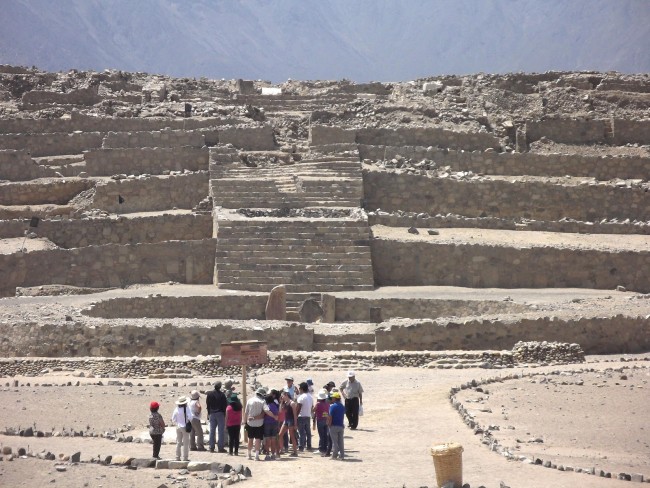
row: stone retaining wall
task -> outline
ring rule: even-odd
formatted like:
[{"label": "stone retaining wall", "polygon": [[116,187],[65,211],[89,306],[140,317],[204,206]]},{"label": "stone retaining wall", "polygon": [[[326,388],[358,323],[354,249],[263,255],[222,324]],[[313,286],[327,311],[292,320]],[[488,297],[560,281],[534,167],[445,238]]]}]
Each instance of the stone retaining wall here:
[{"label": "stone retaining wall", "polygon": [[650,292],[650,277],[647,272],[650,266],[650,252],[612,252],[543,246],[528,248],[503,247],[487,245],[455,244],[417,241],[409,242],[376,238],[371,240],[372,260],[376,286],[452,286],[486,288],[570,288],[615,289],[619,284],[630,290],[645,293]]},{"label": "stone retaining wall", "polygon": [[33,133],[70,133],[76,131],[92,132],[149,131],[161,130],[166,128],[191,130],[226,125],[231,125],[241,122],[237,119],[229,118],[175,118],[177,119],[155,117],[147,118],[99,117],[84,114],[73,111],[70,118],[46,119],[15,118],[7,119],[0,119],[0,134]]},{"label": "stone retaining wall", "polygon": [[[219,353],[219,343],[235,340],[267,340],[269,350],[313,351],[314,332],[303,324],[266,321],[253,328],[240,328],[234,323],[180,319],[155,326],[143,319],[91,319],[93,324],[76,321],[53,323],[0,323],[0,356],[9,357],[17,356],[50,357],[108,356],[123,357],[135,356],[210,355]],[[618,316],[611,318],[594,318],[562,319],[555,317],[499,319],[474,319],[458,322],[440,319],[405,324],[395,321],[378,329],[375,334],[377,351],[431,351],[456,350],[478,351],[511,349],[519,341],[555,341],[579,343],[586,354],[609,354],[638,353],[650,350],[650,318]],[[377,365],[424,366],[437,359],[430,354],[418,352],[419,360],[406,360],[408,353],[372,356]],[[19,363],[0,364],[0,372],[19,375],[21,370],[11,366]],[[356,358],[363,353],[351,353]],[[494,361],[485,356],[483,361]]]},{"label": "stone retaining wall", "polygon": [[64,105],[94,105],[102,101],[102,97],[98,95],[98,86],[81,88],[65,93],[41,90],[32,90],[23,94],[22,99],[22,103],[28,105],[39,105],[43,104]]},{"label": "stone retaining wall", "polygon": [[272,127],[268,125],[260,127],[233,127],[223,128],[218,131],[218,143],[223,144],[231,144],[238,149],[255,150],[271,150],[276,149],[275,141]]},{"label": "stone retaining wall", "polygon": [[424,159],[432,160],[440,166],[450,166],[452,171],[470,171],[477,174],[494,175],[505,175],[556,176],[561,177],[566,175],[575,176],[592,177],[598,180],[625,179],[650,179],[650,158],[631,156],[594,156],[559,154],[514,153],[499,153],[492,151],[459,151],[419,146],[377,146],[359,145],[360,158],[375,161],[393,158],[398,155],[418,162]]},{"label": "stone retaining wall", "polygon": [[33,157],[38,157],[52,155],[80,154],[85,150],[93,148],[99,148],[102,146],[103,134],[99,132],[74,132],[72,133],[29,133],[7,134],[0,134],[0,149],[6,149],[25,150]]},{"label": "stone retaining wall", "polygon": [[171,281],[192,284],[209,284],[213,282],[214,257],[216,250],[216,239],[204,239],[196,241],[178,241],[129,245],[116,245],[92,246],[70,250],[60,249],[0,255],[0,296],[15,296],[15,287],[25,287],[49,284],[57,284],[96,288],[121,287],[137,283],[157,283]]},{"label": "stone retaining wall", "polygon": [[0,180],[17,181],[26,181],[47,176],[54,176],[54,171],[38,165],[25,150],[0,150]]},{"label": "stone retaining wall", "polygon": [[612,185],[592,185],[569,186],[538,181],[524,181],[514,182],[484,179],[470,181],[445,178],[433,178],[380,171],[364,171],[364,192],[367,210],[381,209],[390,212],[401,210],[407,212],[425,212],[433,215],[451,213],[471,217],[486,216],[506,218],[525,218],[539,220],[558,220],[565,218],[587,221],[616,218],[624,219],[650,220],[650,196],[643,187],[629,188],[619,188]]},{"label": "stone retaining wall", "polygon": [[324,145],[344,143],[356,143],[366,145],[417,146],[435,146],[458,149],[473,150],[483,150],[489,148],[497,149],[501,147],[499,139],[489,133],[467,132],[457,132],[439,128],[409,128],[387,129],[344,129],[335,127],[316,125],[311,125],[309,139],[311,145]]},{"label": "stone retaining wall", "polygon": [[567,119],[547,119],[535,121],[531,120],[526,121],[526,139],[527,143],[531,143],[545,137],[559,143],[576,144],[583,144],[604,143],[606,140],[606,131],[611,128],[610,120]]},{"label": "stone retaining wall", "polygon": [[527,306],[510,302],[498,301],[425,299],[407,298],[382,298],[378,299],[362,298],[349,298],[337,297],[335,303],[335,322],[373,322],[370,313],[370,308],[380,308],[382,321],[397,317],[418,319],[419,318],[435,318],[443,316],[465,316],[504,313],[516,313],[525,312],[530,310]]},{"label": "stone retaining wall", "polygon": [[265,320],[265,309],[269,294],[248,295],[204,296],[176,297],[168,296],[121,298],[113,298],[96,303],[83,313],[91,317],[112,318],[185,318],[208,319],[257,320]]},{"label": "stone retaining wall", "polygon": [[93,186],[94,182],[86,179],[72,178],[43,181],[32,181],[9,183],[0,183],[0,205],[24,205],[53,204],[62,205],[66,204],[78,194],[83,191],[87,190]]},{"label": "stone retaining wall", "polygon": [[615,144],[620,145],[631,143],[646,144],[650,143],[650,119],[639,120],[615,119],[613,125],[614,129],[613,140]]},{"label": "stone retaining wall", "polygon": [[233,325],[202,321],[179,320],[152,327],[137,318],[117,325],[114,320],[98,321],[91,326],[80,322],[11,324],[0,323],[0,337],[6,338],[0,344],[0,356],[43,356],[47,357],[80,356],[113,356],[117,357],[144,356],[212,355],[220,353],[220,343],[238,340],[256,340],[267,341],[269,350],[295,350],[310,351],[309,345],[313,344],[313,330],[306,329],[304,324],[269,322],[263,327],[249,328],[240,328]]},{"label": "stone retaining wall", "polygon": [[65,220],[58,219],[42,220],[36,229],[29,228],[29,220],[20,220],[0,221],[0,238],[18,238],[24,235],[25,230],[33,231],[40,237],[45,237],[60,247],[68,249],[93,245],[118,244],[129,244],[159,242],[182,239],[187,240],[200,240],[212,237],[212,216],[208,214],[163,214],[153,216],[97,218]]},{"label": "stone retaining wall", "polygon": [[[206,170],[193,173],[170,176],[160,176],[137,179],[110,180],[99,182],[96,186],[91,208],[100,209],[112,213],[125,213],[166,210],[174,208],[185,209],[192,209],[203,199],[209,195],[209,176]],[[119,196],[123,197],[123,202],[119,203]]]},{"label": "stone retaining wall", "polygon": [[145,173],[159,175],[166,171],[182,171],[186,169],[191,171],[208,170],[208,148],[188,147],[157,148],[125,148],[95,149],[84,152],[85,170],[90,176],[110,176],[116,174],[132,174],[135,169],[140,175]]},{"label": "stone retaining wall", "polygon": [[404,325],[388,325],[375,332],[377,350],[460,350],[511,349],[518,341],[552,341],[578,343],[587,354],[603,354],[638,353],[650,350],[650,318],[640,317],[627,317],[622,315],[618,317],[566,319],[555,317],[528,318],[507,320],[485,319],[475,319],[458,322],[439,320],[430,320]]},{"label": "stone retaining wall", "polygon": [[102,148],[123,148],[166,147],[179,147],[184,146],[201,147],[206,144],[205,135],[202,131],[198,130],[194,131],[167,129],[159,131],[112,132],[110,132],[104,137]]}]

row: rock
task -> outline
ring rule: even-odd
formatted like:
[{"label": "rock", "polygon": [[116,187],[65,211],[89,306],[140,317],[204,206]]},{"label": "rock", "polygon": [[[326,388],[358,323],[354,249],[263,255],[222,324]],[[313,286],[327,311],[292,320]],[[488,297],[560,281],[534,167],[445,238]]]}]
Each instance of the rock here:
[{"label": "rock", "polygon": [[265,313],[266,320],[286,320],[286,287],[283,285],[278,285],[271,290],[266,306]]},{"label": "rock", "polygon": [[26,437],[32,437],[34,436],[34,432],[32,427],[29,427],[23,431],[21,431],[21,436]]},{"label": "rock", "polygon": [[616,291],[623,292],[627,292],[626,287],[622,286],[623,285],[619,285],[616,287]]},{"label": "rock", "polygon": [[423,93],[426,94],[434,94],[442,91],[444,87],[443,83],[436,81],[432,81],[434,82],[427,82],[423,84]]},{"label": "rock", "polygon": [[190,462],[187,466],[188,472],[202,471],[206,471],[211,469],[211,463],[207,462]]},{"label": "rock", "polygon": [[230,465],[226,463],[225,463],[214,462],[210,463],[210,470],[215,473],[228,473],[233,469]]},{"label": "rock", "polygon": [[66,467],[61,465],[56,465],[55,468],[57,472],[64,472],[66,471]]},{"label": "rock", "polygon": [[168,468],[171,469],[186,469],[189,463],[188,461],[169,461],[168,464]]},{"label": "rock", "polygon": [[308,299],[303,302],[299,309],[300,322],[313,323],[321,319],[323,315],[323,311],[320,305],[316,300],[312,299]]},{"label": "rock", "polygon": [[247,477],[252,477],[252,473],[249,467],[244,467],[244,469],[243,474]]},{"label": "rock", "polygon": [[2,453],[3,455],[7,455],[12,454],[12,448],[9,446],[3,446],[2,449]]},{"label": "rock", "polygon": [[21,456],[25,456],[26,454],[26,449],[24,448],[19,448],[18,451],[18,455]]},{"label": "rock", "polygon": [[130,465],[139,468],[150,468],[157,467],[156,460],[152,458],[135,458],[131,461]]},{"label": "rock", "polygon": [[76,452],[70,456],[70,462],[76,463],[80,462],[80,458],[81,454],[78,450],[78,452]]},{"label": "rock", "polygon": [[432,229],[430,229],[427,231],[429,235],[438,235],[440,234],[438,230]]},{"label": "rock", "polygon": [[645,481],[644,474],[634,473],[630,475],[631,479],[629,480],[636,482],[643,482]]},{"label": "rock", "polygon": [[115,465],[119,465],[128,466],[134,458],[132,457],[127,456],[123,455],[116,455],[111,457],[110,464]]},{"label": "rock", "polygon": [[413,234],[419,234],[419,232],[417,228],[415,227],[409,227],[408,232],[408,233]]},{"label": "rock", "polygon": [[155,463],[155,468],[158,469],[168,469],[169,467],[169,461],[167,460],[157,460]]}]

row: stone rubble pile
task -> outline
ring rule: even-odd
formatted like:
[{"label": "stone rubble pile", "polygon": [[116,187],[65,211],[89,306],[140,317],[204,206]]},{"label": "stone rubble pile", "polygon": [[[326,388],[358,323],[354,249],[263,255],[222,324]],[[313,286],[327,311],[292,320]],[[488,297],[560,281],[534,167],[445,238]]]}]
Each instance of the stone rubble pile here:
[{"label": "stone rubble pile", "polygon": [[183,476],[193,473],[210,471],[210,473],[204,476],[198,475],[198,479],[214,482],[209,486],[221,487],[244,481],[253,476],[250,468],[241,464],[233,464],[213,462],[158,460],[151,458],[136,458],[124,455],[107,455],[102,460],[101,456],[94,457],[87,461],[81,461],[81,451],[68,455],[61,453],[57,456],[46,448],[36,453],[21,447],[14,452],[11,446],[3,446],[0,461],[12,461],[18,459],[34,458],[49,461],[57,461],[54,468],[60,472],[65,472],[68,467],[84,462],[104,465],[119,466],[134,470],[148,468],[154,468],[158,470],[180,470],[177,477],[172,476],[174,483],[184,480]]},{"label": "stone rubble pile", "polygon": [[[578,344],[546,342],[518,342],[512,351],[413,352],[398,352],[394,351],[361,353],[357,352],[343,352],[332,354],[276,353],[269,355],[269,363],[251,367],[251,372],[256,371],[261,374],[273,371],[288,371],[297,369],[326,371],[341,368],[346,369],[373,370],[380,366],[411,367],[446,369],[480,368],[489,369],[511,368],[525,363],[557,364],[580,363],[585,362],[584,353]],[[70,373],[77,378],[138,378],[161,379],[190,379],[197,376],[208,377],[235,377],[241,373],[241,368],[235,366],[221,367],[220,356],[194,358],[165,359],[159,358],[82,358],[78,359],[32,358],[0,359],[0,377],[24,376],[33,377],[59,373]],[[73,381],[67,381],[68,386],[73,386]],[[128,387],[130,382],[123,382]]]},{"label": "stone rubble pile", "polygon": [[241,208],[237,210],[237,213],[249,218],[265,217],[288,218],[342,218],[354,216],[352,209],[346,208],[313,208],[300,208],[292,209],[288,208],[278,209],[261,209]]},{"label": "stone rubble pile", "polygon": [[585,362],[584,352],[579,344],[571,343],[548,342],[546,341],[540,342],[536,341],[524,342],[521,341],[516,343],[512,350],[515,361],[519,363],[553,363],[557,364],[578,363]]}]

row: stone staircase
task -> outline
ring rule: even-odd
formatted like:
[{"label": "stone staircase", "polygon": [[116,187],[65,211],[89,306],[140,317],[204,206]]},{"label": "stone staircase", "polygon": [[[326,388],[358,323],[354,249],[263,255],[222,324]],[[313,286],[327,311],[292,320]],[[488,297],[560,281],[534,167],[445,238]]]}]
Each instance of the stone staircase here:
[{"label": "stone staircase", "polygon": [[239,162],[228,162],[224,165],[220,164],[211,164],[212,193],[214,205],[226,208],[294,208],[317,207],[360,207],[363,197],[363,182],[358,155],[342,155],[340,156],[323,156],[302,160],[293,164],[280,164],[267,167],[249,167]]},{"label": "stone staircase", "polygon": [[[218,240],[215,264],[215,283],[221,288],[267,292],[279,284],[287,285],[289,319],[297,319],[298,306],[307,298],[320,298],[320,293],[325,292],[374,289],[374,281],[369,244],[370,232],[366,215],[359,210],[363,197],[363,184],[360,164],[357,153],[347,152],[335,155],[307,154],[299,160],[255,167],[247,166],[238,158],[235,149],[216,147],[210,153],[211,194],[215,208],[215,235]],[[295,217],[279,216],[273,213],[276,209],[289,210],[308,210],[312,218],[297,213]],[[234,209],[259,210],[261,217],[246,217]],[[327,217],[335,212],[337,217]]]},{"label": "stone staircase", "polygon": [[269,291],[278,284],[286,284],[289,292],[314,292],[364,290],[373,289],[373,275],[369,244],[369,228],[366,220],[326,219],[299,219],[256,218],[236,220],[218,220],[215,274],[217,285],[222,288],[257,291]]}]

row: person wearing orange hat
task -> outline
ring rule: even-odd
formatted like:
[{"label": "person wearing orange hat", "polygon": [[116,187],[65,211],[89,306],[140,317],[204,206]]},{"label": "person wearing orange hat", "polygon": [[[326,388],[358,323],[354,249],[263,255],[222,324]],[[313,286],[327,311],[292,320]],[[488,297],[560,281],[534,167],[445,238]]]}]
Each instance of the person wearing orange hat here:
[{"label": "person wearing orange hat", "polygon": [[160,404],[153,400],[150,404],[149,431],[153,444],[153,457],[156,459],[160,459],[159,455],[162,443],[162,439],[166,426],[163,417],[158,412]]}]

